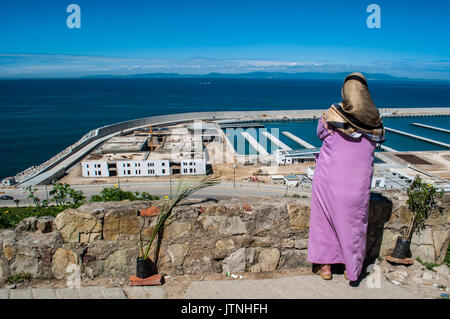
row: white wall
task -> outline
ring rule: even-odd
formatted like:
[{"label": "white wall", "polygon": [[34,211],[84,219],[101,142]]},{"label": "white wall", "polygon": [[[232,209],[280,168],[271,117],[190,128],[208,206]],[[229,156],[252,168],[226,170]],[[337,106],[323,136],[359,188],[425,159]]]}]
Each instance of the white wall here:
[{"label": "white wall", "polygon": [[169,160],[148,160],[144,161],[117,161],[117,172],[118,176],[166,176],[170,175]]},{"label": "white wall", "polygon": [[197,175],[206,174],[206,159],[189,159],[185,160],[181,160],[181,174],[184,175]]},{"label": "white wall", "polygon": [[108,169],[107,162],[103,161],[85,161],[81,163],[82,172],[82,176],[85,177],[108,177],[109,173]]}]

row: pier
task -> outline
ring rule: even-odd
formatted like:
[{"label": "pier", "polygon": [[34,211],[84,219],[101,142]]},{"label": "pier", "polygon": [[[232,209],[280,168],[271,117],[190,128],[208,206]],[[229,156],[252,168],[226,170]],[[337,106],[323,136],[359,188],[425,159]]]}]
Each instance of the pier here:
[{"label": "pier", "polygon": [[247,132],[242,132],[242,137],[243,135],[245,139],[247,139],[250,145],[255,148],[256,151],[261,155],[269,155],[269,154],[263,146],[258,143],[256,139]]},{"label": "pier", "polygon": [[286,150],[292,150],[292,149],[276,137],[270,133],[268,132],[262,132],[262,134],[266,136],[268,138],[281,149]]},{"label": "pier", "polygon": [[392,148],[388,147],[384,145],[381,145],[380,143],[379,148],[383,150],[383,151],[392,152],[398,152],[398,151]]},{"label": "pier", "polygon": [[294,141],[299,144],[306,148],[311,149],[316,147],[312,145],[298,137],[289,132],[285,131],[284,131],[281,133]]},{"label": "pier", "polygon": [[447,148],[450,148],[450,144],[445,143],[431,139],[427,138],[417,135],[394,129],[386,127],[385,126],[385,130],[388,131],[402,135],[416,139],[433,144]]},{"label": "pier", "polygon": [[260,123],[251,123],[253,122],[246,123],[242,122],[244,123],[229,123],[219,124],[220,128],[224,129],[225,128],[264,128],[264,125]]},{"label": "pier", "polygon": [[434,126],[418,123],[410,123],[415,126],[416,126],[430,129],[446,133],[450,133],[450,130]]}]

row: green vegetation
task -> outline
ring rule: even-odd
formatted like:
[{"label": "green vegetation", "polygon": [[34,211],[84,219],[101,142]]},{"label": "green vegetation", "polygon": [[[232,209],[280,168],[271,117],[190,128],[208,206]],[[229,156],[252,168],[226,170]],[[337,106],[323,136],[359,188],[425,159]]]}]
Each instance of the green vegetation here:
[{"label": "green vegetation", "polygon": [[12,228],[16,227],[19,222],[23,219],[30,217],[55,216],[62,211],[67,208],[66,206],[62,207],[53,206],[43,207],[36,207],[30,206],[28,207],[6,207],[0,208],[0,229]]},{"label": "green vegetation", "polygon": [[8,277],[7,276],[6,282],[8,285],[11,284],[15,284],[22,283],[28,281],[32,279],[32,275],[28,273],[22,272]]},{"label": "green vegetation", "polygon": [[438,192],[436,188],[430,184],[424,183],[419,176],[416,176],[407,191],[408,198],[405,204],[408,204],[411,217],[409,224],[402,237],[407,240],[411,239],[413,232],[417,230],[419,232],[425,228],[425,222],[433,210],[442,210],[439,204],[439,200],[442,199],[444,192],[442,191]]},{"label": "green vegetation", "polygon": [[50,203],[54,203],[58,207],[72,208],[76,208],[80,206],[85,202],[85,198],[84,194],[80,191],[76,191],[71,188],[69,184],[65,184],[53,182],[52,186],[52,190],[49,192],[50,198],[49,200],[42,200],[38,197],[34,195],[38,188],[33,189],[32,186],[28,186],[26,189],[29,193],[28,198],[32,200],[36,208],[37,207],[49,207]]},{"label": "green vegetation", "polygon": [[[49,193],[49,199],[42,200],[34,194],[38,189],[30,186],[25,189],[28,191],[28,198],[33,201],[34,206],[23,207],[19,207],[20,200],[15,200],[16,207],[6,207],[0,208],[0,229],[13,228],[23,219],[30,217],[55,216],[62,211],[68,208],[77,208],[85,202],[86,198],[82,191],[77,191],[71,188],[69,184],[65,184],[53,182],[51,191]],[[91,201],[95,202],[131,200],[129,201],[140,200],[152,201],[160,198],[145,192],[137,192],[133,193],[128,191],[124,191],[116,186],[115,187],[105,188],[102,190],[101,195],[93,195]]]},{"label": "green vegetation", "polygon": [[136,192],[134,193],[129,191],[125,191],[115,185],[114,187],[105,188],[102,190],[100,195],[94,195],[90,198],[92,202],[100,202],[117,201],[128,200],[132,201],[139,200],[147,200],[145,201],[157,200],[160,198],[150,194],[146,192]]},{"label": "green vegetation", "polygon": [[297,194],[287,195],[285,193],[284,197],[300,198],[308,198],[308,196],[306,195],[301,195]]},{"label": "green vegetation", "polygon": [[438,266],[442,264],[438,264],[433,262],[427,262],[423,261],[418,257],[417,256],[416,260],[429,270],[434,271],[434,269],[433,268]]},{"label": "green vegetation", "polygon": [[30,217],[55,216],[62,211],[68,208],[76,208],[82,205],[85,201],[85,195],[80,191],[76,191],[69,186],[71,185],[54,182],[52,185],[52,189],[49,193],[49,200],[42,200],[34,194],[38,188],[27,187],[26,189],[29,193],[28,198],[32,200],[35,206],[21,207],[18,206],[20,200],[16,200],[16,207],[6,207],[0,208],[0,229],[9,228],[14,228],[23,219]]}]

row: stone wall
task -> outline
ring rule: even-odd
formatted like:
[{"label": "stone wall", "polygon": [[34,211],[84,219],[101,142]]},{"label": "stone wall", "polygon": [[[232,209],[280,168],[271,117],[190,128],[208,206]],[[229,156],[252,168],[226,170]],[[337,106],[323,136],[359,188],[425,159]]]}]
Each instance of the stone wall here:
[{"label": "stone wall", "polygon": [[[204,274],[229,271],[234,272],[253,272],[270,271],[308,266],[307,253],[309,214],[309,199],[281,198],[233,198],[225,200],[190,201],[177,208],[177,219],[166,228],[157,260],[159,271],[171,274]],[[54,218],[46,217],[25,219],[13,230],[0,230],[0,278],[23,271],[39,278],[65,278],[67,265],[79,264],[83,275],[91,278],[111,276],[125,278],[135,273],[136,258],[138,254],[138,235],[141,228],[144,238],[149,237],[157,217],[139,217],[139,210],[159,203],[155,202],[125,202],[88,203],[77,209],[67,209]],[[379,255],[384,256],[394,247],[396,238],[408,219],[409,215],[402,198],[395,192],[379,196],[373,196],[371,200],[367,244],[367,262],[371,264]],[[431,217],[427,226],[420,236],[414,235],[411,251],[414,257],[419,257],[425,261],[442,261],[448,246],[450,223],[447,204],[443,215],[436,214]]]}]

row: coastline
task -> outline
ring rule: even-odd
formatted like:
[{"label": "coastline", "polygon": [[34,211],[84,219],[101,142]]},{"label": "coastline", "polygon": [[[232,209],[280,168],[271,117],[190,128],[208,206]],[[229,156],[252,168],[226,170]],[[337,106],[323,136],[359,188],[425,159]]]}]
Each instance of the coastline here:
[{"label": "coastline", "polygon": [[[65,170],[76,164],[81,158],[104,141],[121,133],[125,133],[130,132],[140,127],[151,125],[155,126],[179,124],[194,121],[213,121],[223,123],[228,122],[238,123],[292,121],[296,121],[316,119],[322,114],[325,109],[315,109],[311,110],[292,110],[236,111],[202,112],[182,113],[142,118],[111,124],[92,130],[86,134],[78,141],[42,164],[36,167],[39,167],[33,171],[31,167],[17,174],[14,176],[26,175],[23,173],[32,170],[26,177],[18,181],[21,186],[35,185],[47,182],[59,177],[63,174]],[[444,116],[450,116],[450,107],[445,107],[441,108],[380,108],[380,112],[383,118],[396,117]]]}]

